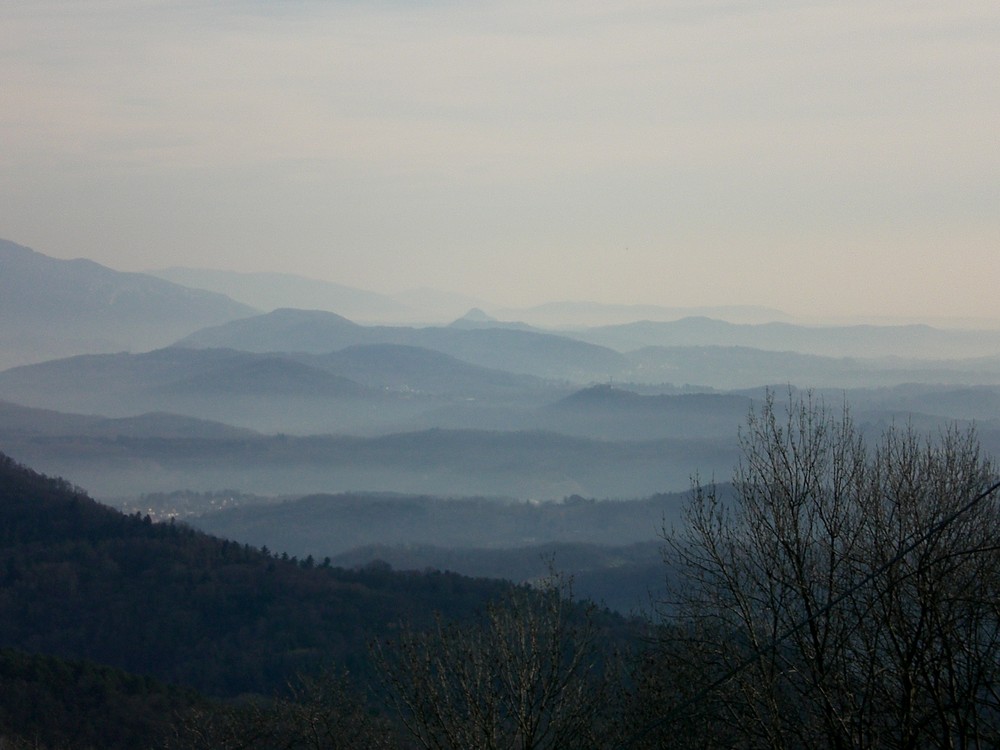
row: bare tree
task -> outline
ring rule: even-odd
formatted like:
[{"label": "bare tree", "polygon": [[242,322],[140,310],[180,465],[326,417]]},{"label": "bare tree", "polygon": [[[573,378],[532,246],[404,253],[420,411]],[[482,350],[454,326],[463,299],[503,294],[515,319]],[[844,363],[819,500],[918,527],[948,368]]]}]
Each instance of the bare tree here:
[{"label": "bare tree", "polygon": [[809,396],[790,400],[782,415],[770,393],[759,410],[752,412],[741,438],[742,458],[733,478],[734,498],[723,498],[714,486],[696,485],[683,530],[667,535],[669,550],[685,581],[670,612],[672,638],[663,641],[673,667],[701,677],[700,708],[713,707],[707,724],[717,728],[726,746],[779,748],[930,747],[996,746],[1000,709],[994,689],[1000,676],[999,613],[1000,559],[994,539],[1000,517],[995,497],[982,494],[994,480],[992,466],[980,454],[974,433],[949,430],[934,441],[919,438],[908,428],[890,428],[872,448],[853,424],[847,409],[835,416]]},{"label": "bare tree", "polygon": [[[880,679],[867,681],[866,700],[871,707],[873,737],[902,748],[995,746],[1000,738],[1000,708],[994,686],[1000,675],[1000,620],[997,605],[1000,588],[1000,559],[996,538],[1000,513],[992,498],[968,506],[995,478],[988,462],[981,458],[974,433],[951,429],[934,444],[919,440],[911,431],[890,431],[884,436],[873,459],[873,506],[862,520],[871,566],[886,571],[875,584],[861,589],[851,602],[860,625],[853,643],[858,659],[878,666]],[[907,541],[916,538],[923,540],[918,546]]]},{"label": "bare tree", "polygon": [[567,599],[568,589],[561,580],[552,578],[538,590],[521,587],[488,606],[480,622],[472,626],[439,622],[433,630],[423,632],[405,631],[398,640],[376,645],[375,654],[402,722],[421,747],[435,750],[477,748],[482,750],[602,747],[610,693],[604,665],[596,643],[597,631],[589,611],[583,613]]}]

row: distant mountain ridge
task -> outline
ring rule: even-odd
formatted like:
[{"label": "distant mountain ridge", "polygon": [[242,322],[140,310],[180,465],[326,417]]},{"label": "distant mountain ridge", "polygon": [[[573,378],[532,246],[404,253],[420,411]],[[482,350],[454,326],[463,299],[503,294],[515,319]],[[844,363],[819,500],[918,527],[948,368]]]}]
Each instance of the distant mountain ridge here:
[{"label": "distant mountain ridge", "polygon": [[724,305],[689,307],[641,304],[614,304],[585,301],[555,301],[524,308],[507,308],[496,311],[498,317],[512,317],[542,327],[574,328],[623,324],[644,320],[661,321],[671,321],[694,316],[709,317],[737,323],[747,323],[756,324],[779,321],[791,322],[791,316],[779,309],[753,305]]},{"label": "distant mountain ridge", "polygon": [[207,420],[166,413],[148,413],[126,418],[110,418],[26,407],[0,400],[0,435],[21,434],[27,436],[44,436],[59,437],[76,436],[114,438],[124,437],[237,439],[250,437],[258,434],[253,431]]},{"label": "distant mountain ridge", "polygon": [[85,259],[59,260],[6,240],[0,240],[0,369],[22,364],[78,354],[156,348],[198,329],[254,314],[256,310],[219,294],[191,289],[143,274],[119,272]]},{"label": "distant mountain ridge", "polygon": [[149,271],[150,275],[189,287],[220,293],[251,307],[267,312],[282,308],[295,308],[334,311],[353,319],[375,322],[383,322],[417,319],[421,316],[417,310],[386,295],[329,282],[286,273],[257,272],[253,273],[182,267],[171,267]]},{"label": "distant mountain ridge", "polygon": [[839,356],[828,356],[736,346],[700,345],[696,346],[649,346],[626,353],[632,367],[632,379],[640,382],[686,384],[719,389],[747,388],[750,383],[779,385],[791,383],[804,387],[823,388],[830,387],[849,388],[891,386],[912,382],[975,385],[1000,384],[1000,357],[983,357],[952,359],[927,359],[880,356],[866,358]]},{"label": "distant mountain ridge", "polygon": [[646,320],[618,325],[597,327],[575,331],[572,335],[581,340],[624,352],[655,346],[666,347],[716,346],[753,348],[763,350],[837,357],[899,357],[943,359],[994,356],[1000,353],[1000,330],[946,330],[920,324],[886,326],[866,325],[838,326],[804,326],[781,322],[754,324],[737,324],[701,316],[692,316],[668,322]]},{"label": "distant mountain ridge", "polygon": [[[0,397],[27,406],[117,417],[160,411],[215,420],[253,429],[338,432],[372,419],[370,414],[382,401],[395,399],[385,389],[363,385],[306,359],[223,349],[192,349],[170,347],[139,354],[122,353],[80,356],[14,368],[0,373]],[[395,398],[404,414],[413,409],[400,396]],[[359,422],[340,423],[346,412],[357,415]],[[354,408],[353,403],[363,398],[365,405]]]},{"label": "distant mountain ridge", "polygon": [[355,345],[329,354],[256,353],[229,349],[195,349],[171,347],[138,354],[83,355],[0,371],[0,398],[29,407],[121,418],[152,412],[165,412],[222,422],[263,432],[371,434],[417,429],[428,426],[421,416],[451,405],[458,407],[529,409],[566,394],[565,386],[534,377],[474,365],[438,351],[396,344]]},{"label": "distant mountain ridge", "polygon": [[280,309],[269,313],[207,328],[180,339],[176,345],[197,348],[229,348],[255,352],[295,352],[326,353],[361,344],[395,344],[421,347],[441,352],[474,365],[542,377],[577,380],[604,379],[622,372],[629,364],[623,355],[604,347],[549,333],[493,327],[467,329],[443,327],[361,326],[337,314],[314,310]]}]

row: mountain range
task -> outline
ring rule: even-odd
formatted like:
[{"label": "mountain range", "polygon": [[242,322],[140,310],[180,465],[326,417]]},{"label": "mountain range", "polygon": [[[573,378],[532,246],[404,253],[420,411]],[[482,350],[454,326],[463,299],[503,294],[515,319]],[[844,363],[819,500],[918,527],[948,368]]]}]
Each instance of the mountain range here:
[{"label": "mountain range", "polygon": [[633,304],[604,304],[586,301],[560,301],[525,307],[499,307],[487,301],[465,295],[424,288],[412,289],[392,294],[379,293],[288,273],[252,273],[189,267],[172,267],[147,271],[149,275],[189,287],[220,293],[266,313],[281,308],[315,309],[336,313],[366,324],[386,323],[429,324],[458,318],[471,308],[485,308],[493,311],[488,317],[497,325],[521,326],[526,325],[555,329],[618,324],[641,320],[669,321],[692,315],[705,316],[738,323],[760,323],[791,320],[787,314],[775,308],[756,306],[708,306],[696,308]]},{"label": "mountain range", "polygon": [[[290,276],[191,273],[186,280],[232,290],[265,309],[290,298],[296,304],[262,313],[215,293],[139,274],[122,274],[86,261],[58,261],[12,243],[2,243],[0,338],[4,361],[18,364],[0,372],[0,449],[44,471],[68,476],[111,502],[138,508],[143,494],[179,492],[293,498],[308,494],[369,493],[555,501],[574,496],[639,499],[687,487],[692,475],[728,477],[738,455],[740,425],[766,392],[808,388],[836,409],[847,400],[858,423],[871,432],[904,421],[931,433],[957,420],[976,423],[984,450],[1000,451],[1000,331],[941,330],[924,326],[803,326],[768,308],[681,310],[675,308],[556,303],[519,313],[468,307],[447,325],[403,325],[434,293],[382,296]],[[63,336],[43,362],[33,362],[16,340],[40,348]],[[547,329],[559,316],[578,317],[575,325]],[[347,310],[366,311],[368,325],[349,318]],[[620,317],[620,325],[592,325],[603,316]],[[399,543],[435,546],[434,538],[414,538]],[[536,544],[582,543],[539,536]],[[374,549],[388,540],[357,538]],[[728,320],[691,316],[699,311]],[[444,550],[425,559],[448,559]],[[475,301],[451,299],[454,307]]]},{"label": "mountain range", "polygon": [[619,325],[587,328],[571,334],[582,340],[619,351],[630,351],[651,346],[674,347],[708,346],[745,347],[778,352],[794,352],[831,357],[945,359],[995,357],[1000,353],[1000,330],[946,330],[923,325],[878,326],[872,325],[832,326],[805,326],[784,322],[771,322],[755,324],[737,324],[701,316],[688,316],[672,321],[637,321]]},{"label": "mountain range", "polygon": [[204,329],[178,340],[177,346],[204,348],[230,348],[254,352],[293,352],[326,353],[361,344],[393,344],[420,347],[444,353],[471,364],[541,377],[574,380],[605,379],[627,368],[627,359],[607,348],[548,333],[505,328],[362,326],[334,313],[293,309],[280,309],[263,315],[246,318]]}]

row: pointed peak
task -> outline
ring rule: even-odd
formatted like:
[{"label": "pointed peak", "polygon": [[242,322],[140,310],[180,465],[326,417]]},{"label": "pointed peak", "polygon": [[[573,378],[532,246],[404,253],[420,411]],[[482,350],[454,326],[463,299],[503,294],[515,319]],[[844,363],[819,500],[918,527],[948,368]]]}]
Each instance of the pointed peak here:
[{"label": "pointed peak", "polygon": [[476,307],[473,307],[464,314],[459,320],[463,320],[473,322],[498,322],[498,319],[490,315],[480,308]]}]

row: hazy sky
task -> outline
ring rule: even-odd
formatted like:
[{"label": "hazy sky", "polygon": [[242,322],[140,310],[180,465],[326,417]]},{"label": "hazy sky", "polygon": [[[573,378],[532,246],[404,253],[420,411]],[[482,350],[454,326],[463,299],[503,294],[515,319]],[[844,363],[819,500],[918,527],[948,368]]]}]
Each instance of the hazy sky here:
[{"label": "hazy sky", "polygon": [[292,272],[384,292],[425,285],[465,292],[505,305],[577,298],[676,305],[761,304],[814,315],[947,315],[1000,317],[1000,8],[996,0],[672,1],[622,0],[364,1],[3,0],[0,4],[0,235],[58,257],[87,257],[125,271],[176,265]]}]

